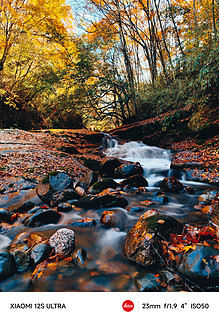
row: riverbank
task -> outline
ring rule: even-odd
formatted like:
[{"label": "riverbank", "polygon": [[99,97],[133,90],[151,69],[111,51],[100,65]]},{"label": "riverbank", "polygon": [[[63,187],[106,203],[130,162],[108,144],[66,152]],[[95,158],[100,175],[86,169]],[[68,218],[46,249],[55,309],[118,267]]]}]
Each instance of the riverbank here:
[{"label": "riverbank", "polygon": [[[64,170],[79,177],[79,178],[90,170],[83,163],[84,159],[92,159],[91,161],[99,160],[103,157],[97,148],[101,145],[103,135],[99,133],[95,133],[84,129],[74,130],[53,130],[37,131],[33,132],[15,129],[4,129],[0,131],[0,181],[13,177],[22,177],[37,182],[51,171]],[[82,159],[82,161],[78,161],[77,158]]]}]

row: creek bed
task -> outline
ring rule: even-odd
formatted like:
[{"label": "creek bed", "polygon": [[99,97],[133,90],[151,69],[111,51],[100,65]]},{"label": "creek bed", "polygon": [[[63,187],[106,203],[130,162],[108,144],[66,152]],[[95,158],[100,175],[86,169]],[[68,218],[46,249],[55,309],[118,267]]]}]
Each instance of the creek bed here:
[{"label": "creek bed", "polygon": [[[7,247],[17,235],[22,233],[26,236],[34,232],[48,238],[58,229],[63,227],[71,229],[75,232],[75,244],[76,248],[83,248],[86,252],[86,259],[84,264],[75,266],[72,262],[67,260],[61,261],[56,264],[34,285],[30,285],[31,270],[21,273],[17,273],[7,279],[0,282],[0,289],[3,291],[82,291],[106,291],[110,292],[117,291],[138,291],[136,280],[140,274],[145,272],[145,267],[136,264],[125,258],[123,254],[123,250],[124,242],[127,231],[102,225],[100,222],[101,213],[107,209],[91,210],[72,208],[72,210],[66,213],[62,213],[62,217],[57,224],[50,224],[38,227],[27,227],[22,223],[23,217],[19,218],[14,224],[10,225],[3,223],[0,232],[0,247]],[[169,201],[165,204],[161,204],[155,201],[152,205],[146,206],[140,204],[141,201],[148,200],[160,189],[156,186],[156,182],[171,174],[176,174],[182,176],[179,172],[170,172],[170,163],[171,155],[168,151],[157,148],[149,147],[145,148],[143,144],[134,143],[128,145],[129,151],[124,149],[128,146],[123,144],[123,150],[121,151],[117,144],[114,143],[113,147],[105,151],[108,156],[112,155],[126,160],[137,161],[141,163],[144,169],[144,174],[149,182],[148,192],[141,194],[136,194],[134,190],[128,190],[124,197],[129,200],[129,205],[125,209],[117,208],[110,208],[110,210],[119,210],[124,212],[127,217],[130,225],[134,225],[141,214],[150,209],[156,209],[162,214],[170,215],[183,223],[196,224],[205,224],[209,220],[209,216],[192,207],[197,204],[197,198],[207,190],[219,190],[216,186],[209,185],[187,181],[180,181],[186,186],[192,186],[194,189],[194,194],[182,193],[166,193]],[[7,195],[0,195],[0,206],[10,210],[14,209],[29,199],[38,205],[41,203],[35,193],[35,189],[18,191]],[[69,225],[73,222],[85,218],[90,218],[96,220],[96,225],[89,227],[79,227]],[[177,291],[186,290],[182,283],[178,282],[171,287],[163,287],[159,291]],[[144,208],[142,212],[135,212],[130,209],[140,206]],[[147,154],[141,152],[143,148],[147,149]],[[153,268],[153,273],[160,272],[160,269],[157,270]],[[140,149],[140,155],[139,157],[138,148]]]}]

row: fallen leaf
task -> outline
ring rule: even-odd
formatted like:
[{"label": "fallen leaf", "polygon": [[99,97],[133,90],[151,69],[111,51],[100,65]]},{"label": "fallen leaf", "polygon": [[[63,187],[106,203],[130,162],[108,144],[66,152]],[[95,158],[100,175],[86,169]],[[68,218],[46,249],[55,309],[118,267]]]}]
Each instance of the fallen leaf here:
[{"label": "fallen leaf", "polygon": [[153,203],[153,202],[149,200],[144,200],[146,201],[140,201],[140,203],[147,206],[148,205],[154,204]]},{"label": "fallen leaf", "polygon": [[164,220],[158,220],[157,223],[162,224],[166,223],[165,222]]}]

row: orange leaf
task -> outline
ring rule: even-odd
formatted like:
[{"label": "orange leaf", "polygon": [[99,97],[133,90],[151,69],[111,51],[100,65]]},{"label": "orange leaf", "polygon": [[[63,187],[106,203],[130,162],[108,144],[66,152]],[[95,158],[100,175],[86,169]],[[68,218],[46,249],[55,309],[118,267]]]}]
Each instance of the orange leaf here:
[{"label": "orange leaf", "polygon": [[164,220],[158,220],[157,223],[162,224],[166,223],[165,222]]},{"label": "orange leaf", "polygon": [[154,204],[153,203],[153,202],[149,200],[144,200],[146,201],[140,201],[140,203],[147,206],[148,205]]}]

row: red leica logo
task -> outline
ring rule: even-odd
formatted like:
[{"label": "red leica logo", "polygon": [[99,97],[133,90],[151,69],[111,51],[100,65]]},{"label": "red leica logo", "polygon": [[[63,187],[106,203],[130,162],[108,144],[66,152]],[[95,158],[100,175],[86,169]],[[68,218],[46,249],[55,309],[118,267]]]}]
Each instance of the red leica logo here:
[{"label": "red leica logo", "polygon": [[125,300],[122,305],[123,310],[127,312],[129,312],[133,310],[134,308],[134,303],[130,300]]}]

